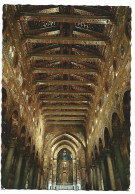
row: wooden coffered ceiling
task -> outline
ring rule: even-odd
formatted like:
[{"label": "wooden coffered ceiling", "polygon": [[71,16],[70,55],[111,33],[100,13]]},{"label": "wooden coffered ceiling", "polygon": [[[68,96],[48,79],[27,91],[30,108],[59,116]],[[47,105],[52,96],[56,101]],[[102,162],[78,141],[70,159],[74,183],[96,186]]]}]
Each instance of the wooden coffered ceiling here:
[{"label": "wooden coffered ceiling", "polygon": [[46,124],[53,124],[57,125],[61,124],[84,125],[87,123],[89,113],[93,103],[96,93],[96,88],[99,85],[98,78],[101,74],[101,64],[105,62],[104,51],[110,44],[109,35],[110,27],[116,23],[114,16],[117,7],[102,6],[67,6],[59,5],[61,6],[48,5],[44,6],[20,5],[16,5],[16,19],[20,22],[22,38],[22,43],[27,52],[26,58],[30,65],[33,78],[33,84],[35,84],[36,91],[44,119],[45,119]]}]

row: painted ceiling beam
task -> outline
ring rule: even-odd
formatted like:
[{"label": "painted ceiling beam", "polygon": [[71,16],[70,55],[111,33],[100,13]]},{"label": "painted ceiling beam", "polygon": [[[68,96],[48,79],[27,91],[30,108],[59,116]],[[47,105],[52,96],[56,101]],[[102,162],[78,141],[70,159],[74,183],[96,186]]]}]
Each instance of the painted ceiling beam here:
[{"label": "painted ceiling beam", "polygon": [[54,37],[48,36],[50,37],[44,36],[45,37],[37,36],[24,36],[24,38],[22,40],[23,43],[29,42],[34,43],[48,43],[46,44],[50,43],[63,44],[67,44],[72,45],[76,44],[91,45],[105,45],[109,42],[108,41],[104,39],[105,40],[98,38],[87,38],[89,37],[82,38],[78,37],[80,38],[68,37]]},{"label": "painted ceiling beam", "polygon": [[61,105],[57,106],[59,105],[46,105],[41,107],[43,108],[41,109],[89,109],[89,106],[83,105],[73,105],[67,106]]},{"label": "painted ceiling beam", "polygon": [[92,95],[92,92],[87,92],[73,91],[42,91],[38,92],[39,95],[44,94],[54,94],[52,95],[57,94],[70,95],[70,94],[73,95]]},{"label": "painted ceiling beam", "polygon": [[76,117],[74,116],[70,117],[66,117],[65,115],[65,117],[61,117],[60,115],[60,117],[56,116],[51,116],[49,117],[45,117],[46,120],[86,120],[86,117]]},{"label": "painted ceiling beam", "polygon": [[98,84],[94,81],[92,81],[92,80],[87,82],[81,81],[77,80],[79,81],[76,81],[72,80],[74,81],[70,80],[71,81],[65,80],[45,80],[47,81],[43,80],[37,80],[33,82],[40,85],[84,85],[89,86],[96,85]]},{"label": "painted ceiling beam", "polygon": [[60,102],[65,103],[75,103],[73,102],[78,103],[87,103],[93,100],[89,99],[85,100],[87,99],[57,99],[53,98],[53,99],[48,98],[50,99],[44,98],[40,98],[39,101],[54,103],[54,102],[58,102],[62,103]]},{"label": "painted ceiling beam", "polygon": [[51,51],[59,49],[59,45],[53,45],[52,43],[52,45],[41,47],[43,48],[40,47],[32,49],[35,53],[41,52],[45,51],[43,52],[50,51]]},{"label": "painted ceiling beam", "polygon": [[114,24],[115,22],[108,16],[96,16],[82,15],[60,14],[50,14],[38,13],[22,12],[24,13],[20,13],[16,18],[22,21],[25,20],[30,20],[28,21],[32,20],[37,21],[56,22],[62,22],[66,23],[64,22],[71,23],[81,23],[98,24],[105,24],[103,25],[110,24]]},{"label": "painted ceiling beam", "polygon": [[32,72],[35,73],[49,73],[47,72],[54,73],[74,73],[89,74],[98,73],[98,70],[96,69],[68,69],[62,68],[64,69],[60,68],[59,69],[57,68],[32,68]]},{"label": "painted ceiling beam", "polygon": [[91,6],[93,7],[89,6],[74,6],[74,9],[81,10],[85,11],[89,13],[93,13],[96,14],[94,13],[99,14],[106,15],[104,14],[108,15],[111,13],[107,10],[103,9],[101,9],[99,5],[99,7]]},{"label": "painted ceiling beam", "polygon": [[47,121],[46,124],[51,125],[70,125],[68,124],[73,125],[81,125],[86,123],[83,121]]},{"label": "painted ceiling beam", "polygon": [[76,61],[81,62],[79,61],[99,62],[104,62],[106,61],[102,58],[104,57],[96,56],[89,56],[85,55],[87,56],[77,55],[52,55],[42,54],[38,53],[40,54],[28,54],[27,59],[28,60],[46,60],[61,61]]},{"label": "painted ceiling beam", "polygon": [[103,33],[96,31],[83,28],[76,26],[75,26],[73,31],[73,35],[74,34],[78,35],[76,34],[80,35],[79,34],[83,37],[85,34],[85,38],[89,36],[89,37],[94,38],[92,37],[96,38],[99,38],[103,40],[107,40],[108,43],[111,43],[109,38],[106,38]]},{"label": "painted ceiling beam", "polygon": [[76,116],[77,115],[85,115],[85,116],[89,113],[86,111],[78,111],[80,112],[76,111],[71,111],[73,110],[69,111],[46,111],[42,112],[42,115],[68,115],[68,116],[72,115]]},{"label": "painted ceiling beam", "polygon": [[23,34],[28,35],[28,34],[31,35],[35,35],[35,36],[39,35],[40,36],[42,34],[46,34],[48,32],[55,31],[59,30],[59,27],[57,26],[53,26],[44,28],[34,29],[30,29],[28,28],[29,31],[26,30],[26,25],[25,27],[26,23],[24,26],[24,23],[22,24],[24,27],[24,29],[25,33]]},{"label": "painted ceiling beam", "polygon": [[90,55],[96,56],[100,56],[101,55],[99,51],[96,50],[98,49],[93,49],[85,47],[87,46],[82,45],[73,45],[72,47],[72,51],[79,53],[82,55],[89,55],[90,52],[92,54]]}]

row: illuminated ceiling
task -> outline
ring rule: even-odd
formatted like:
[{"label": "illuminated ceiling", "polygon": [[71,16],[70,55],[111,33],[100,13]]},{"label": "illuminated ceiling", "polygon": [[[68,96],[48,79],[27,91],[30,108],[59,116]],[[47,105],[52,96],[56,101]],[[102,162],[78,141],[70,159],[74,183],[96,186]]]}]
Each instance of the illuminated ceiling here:
[{"label": "illuminated ceiling", "polygon": [[22,42],[24,46],[25,52],[27,52],[27,61],[32,72],[33,84],[37,87],[35,92],[38,96],[38,99],[46,125],[81,125],[86,126],[96,93],[95,91],[99,84],[98,81],[101,71],[101,66],[105,63],[104,52],[106,48],[110,43],[108,35],[113,24],[115,24],[115,20],[114,16],[116,11],[116,7],[104,7],[96,6],[98,7],[86,6],[56,6],[50,5],[46,6],[18,5],[16,7],[16,17],[20,24],[20,32],[22,36]]}]

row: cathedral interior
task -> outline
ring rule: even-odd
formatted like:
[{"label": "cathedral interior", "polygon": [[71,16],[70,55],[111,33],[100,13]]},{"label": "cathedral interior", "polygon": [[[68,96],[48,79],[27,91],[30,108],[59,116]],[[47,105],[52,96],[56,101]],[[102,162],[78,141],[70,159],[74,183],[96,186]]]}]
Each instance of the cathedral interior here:
[{"label": "cathedral interior", "polygon": [[3,37],[2,48],[2,128],[1,136],[2,138],[1,149],[1,187],[4,189],[28,189],[51,190],[128,190],[130,187],[130,93],[131,89],[130,85],[131,71],[131,8],[127,6],[95,6],[51,5],[13,5],[5,4],[3,7],[3,26],[2,33]]}]

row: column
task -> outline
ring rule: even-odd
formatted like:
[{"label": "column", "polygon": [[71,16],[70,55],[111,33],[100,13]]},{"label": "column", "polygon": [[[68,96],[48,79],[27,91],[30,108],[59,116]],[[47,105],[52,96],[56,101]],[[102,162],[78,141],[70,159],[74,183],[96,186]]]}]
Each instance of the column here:
[{"label": "column", "polygon": [[88,188],[90,191],[92,186],[91,177],[91,167],[89,165],[87,172],[86,170],[87,176],[88,181],[87,179],[88,186]]},{"label": "column", "polygon": [[57,167],[57,160],[55,158],[53,161],[53,165],[52,170],[53,168],[52,175],[52,189],[55,190],[56,186],[56,181]]},{"label": "column", "polygon": [[52,166],[50,170],[49,168],[49,172],[48,185],[48,190],[51,190],[52,188]]},{"label": "column", "polygon": [[6,188],[8,183],[8,179],[12,163],[12,161],[14,153],[17,140],[17,138],[14,138],[10,140],[10,143],[8,151],[6,160],[2,176],[2,185],[5,189]]},{"label": "column", "polygon": [[104,160],[101,156],[101,161],[100,159],[101,164],[101,168],[103,177],[104,189],[105,190],[109,190],[109,188],[107,182],[107,177],[104,164]]},{"label": "column", "polygon": [[19,185],[20,177],[21,169],[23,157],[23,152],[24,154],[25,147],[23,147],[19,149],[19,157],[17,162],[15,175],[14,184],[13,188],[16,189],[18,189]]},{"label": "column", "polygon": [[37,161],[34,166],[33,177],[33,182],[32,186],[33,184],[32,188],[35,189],[36,189],[37,184],[38,172],[37,165]]},{"label": "column", "polygon": [[128,183],[124,167],[123,160],[121,155],[120,148],[118,142],[115,141],[113,144],[114,151],[116,158],[116,164],[118,168],[118,170],[120,177],[121,182],[122,190],[127,190],[128,188]]},{"label": "column", "polygon": [[91,186],[91,190],[93,190],[93,171],[92,166],[90,170],[90,174]]},{"label": "column", "polygon": [[77,173],[76,171],[77,177],[77,190],[81,190],[81,178],[80,171],[79,160],[77,158],[76,165],[76,169]]},{"label": "column", "polygon": [[96,166],[93,166],[93,182],[94,190],[98,190],[97,179],[97,175]]},{"label": "column", "polygon": [[25,186],[26,186],[26,182],[28,173],[29,163],[30,158],[29,154],[30,154],[27,147],[26,147],[25,151],[26,149],[25,154],[25,165],[24,169],[22,182],[21,187],[22,189],[26,189]]},{"label": "column", "polygon": [[43,189],[44,185],[43,184],[43,170],[41,173],[41,178],[40,185],[40,189]]},{"label": "column", "polygon": [[81,169],[81,185],[82,189],[85,189],[86,181],[86,168],[82,166]]},{"label": "column", "polygon": [[49,171],[48,167],[45,167],[44,165],[44,187],[47,191],[48,187],[48,181]]},{"label": "column", "polygon": [[40,184],[41,172],[40,167],[38,167],[38,173],[37,182],[36,189],[40,189]]},{"label": "column", "polygon": [[99,162],[96,162],[97,175],[98,189],[99,190],[101,190],[101,180],[100,182],[101,178],[99,166]]},{"label": "column", "polygon": [[77,160],[73,159],[73,181],[74,189],[76,189],[77,181],[77,166],[76,161]]},{"label": "column", "polygon": [[114,175],[112,163],[111,159],[110,152],[109,150],[106,150],[107,161],[108,165],[109,174],[111,186],[112,190],[116,190],[116,187]]},{"label": "column", "polygon": [[34,162],[32,162],[29,175],[28,185],[28,189],[32,189],[32,186],[33,176]]}]

